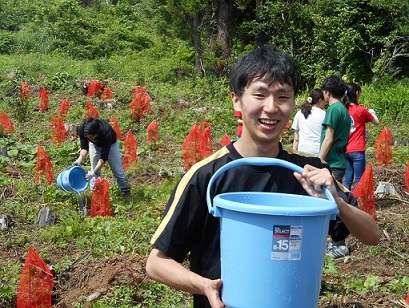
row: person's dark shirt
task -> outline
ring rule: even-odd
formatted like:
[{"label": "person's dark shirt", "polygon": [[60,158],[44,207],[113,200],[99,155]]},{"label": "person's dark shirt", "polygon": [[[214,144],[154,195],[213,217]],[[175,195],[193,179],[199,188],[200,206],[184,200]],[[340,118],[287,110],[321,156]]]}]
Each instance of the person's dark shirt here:
[{"label": "person's dark shirt", "polygon": [[[166,207],[163,219],[151,241],[154,247],[162,251],[175,260],[181,263],[189,256],[191,271],[213,280],[221,277],[220,250],[220,232],[219,219],[209,214],[206,199],[207,184],[214,173],[224,165],[236,159],[242,158],[231,143],[204,160],[194,165],[181,180],[173,191]],[[227,171],[215,181],[211,193],[213,197],[221,193],[239,191],[277,192],[304,195],[309,195],[294,176],[292,170],[276,166],[259,167],[255,166],[238,166]],[[306,157],[288,147],[284,148],[280,143],[277,159],[288,161],[302,167],[309,164],[319,168],[330,168],[317,157]],[[344,238],[350,233],[341,220],[330,221],[329,233],[334,241],[338,241]],[[337,186],[339,196],[349,203],[357,206],[356,200],[351,193],[344,191],[342,186]],[[200,295],[194,295],[194,308],[211,307],[205,295]]]},{"label": "person's dark shirt", "polygon": [[91,142],[97,147],[101,148],[101,155],[100,159],[102,159],[105,163],[108,159],[111,145],[115,143],[117,140],[116,132],[108,122],[104,120],[97,119],[100,125],[100,128],[98,132],[95,140],[91,140],[86,137],[84,132],[84,128],[85,122],[79,127],[78,132],[80,139],[81,150],[82,149],[89,151],[89,142]]}]

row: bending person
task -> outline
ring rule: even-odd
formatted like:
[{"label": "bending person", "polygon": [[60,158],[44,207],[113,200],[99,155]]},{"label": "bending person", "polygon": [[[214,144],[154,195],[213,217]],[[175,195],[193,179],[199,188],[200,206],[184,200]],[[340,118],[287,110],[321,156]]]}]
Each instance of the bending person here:
[{"label": "bending person", "polygon": [[81,148],[79,158],[72,164],[77,165],[81,165],[89,151],[90,156],[91,170],[87,173],[86,177],[90,182],[90,188],[93,189],[97,177],[101,174],[101,170],[107,161],[116,179],[118,185],[122,192],[124,202],[130,199],[130,189],[127,177],[123,167],[121,154],[115,131],[107,121],[93,118],[89,118],[78,128],[78,133],[80,137],[80,144]]}]

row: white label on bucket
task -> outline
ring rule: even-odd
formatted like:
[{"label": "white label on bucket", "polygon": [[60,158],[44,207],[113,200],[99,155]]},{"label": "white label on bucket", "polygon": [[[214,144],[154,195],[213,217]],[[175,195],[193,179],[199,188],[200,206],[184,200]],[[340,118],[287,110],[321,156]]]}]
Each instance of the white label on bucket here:
[{"label": "white label on bucket", "polygon": [[279,225],[273,225],[273,239],[271,257],[272,260],[300,260],[301,256],[302,236],[303,226]]}]

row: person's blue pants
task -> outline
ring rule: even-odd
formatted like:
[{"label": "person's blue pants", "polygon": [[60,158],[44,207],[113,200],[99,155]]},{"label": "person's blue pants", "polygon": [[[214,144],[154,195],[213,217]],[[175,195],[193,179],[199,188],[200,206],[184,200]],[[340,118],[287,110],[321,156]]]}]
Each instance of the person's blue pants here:
[{"label": "person's blue pants", "polygon": [[[108,162],[111,170],[117,181],[118,186],[121,190],[125,190],[129,189],[127,177],[123,167],[121,154],[119,146],[118,141],[116,143],[112,144],[110,150],[108,158]],[[97,146],[90,142],[89,147],[89,152],[92,171],[95,167],[96,166],[101,155],[101,148]],[[90,187],[92,191],[96,178],[95,176],[90,182]]]},{"label": "person's blue pants", "polygon": [[365,151],[361,151],[359,152],[355,152],[347,153],[346,156],[347,167],[346,169],[344,181],[344,185],[347,189],[351,190],[351,188],[356,186],[360,180],[364,171],[365,171],[366,163]]}]

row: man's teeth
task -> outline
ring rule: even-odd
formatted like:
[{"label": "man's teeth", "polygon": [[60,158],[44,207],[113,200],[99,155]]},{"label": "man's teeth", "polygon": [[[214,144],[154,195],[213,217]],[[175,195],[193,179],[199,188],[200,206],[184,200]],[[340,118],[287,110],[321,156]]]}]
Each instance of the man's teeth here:
[{"label": "man's teeth", "polygon": [[262,124],[273,125],[277,123],[279,121],[271,120],[264,120],[266,119],[262,120],[264,119],[260,120],[260,121]]}]

